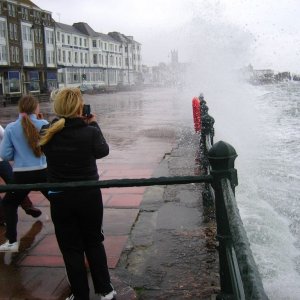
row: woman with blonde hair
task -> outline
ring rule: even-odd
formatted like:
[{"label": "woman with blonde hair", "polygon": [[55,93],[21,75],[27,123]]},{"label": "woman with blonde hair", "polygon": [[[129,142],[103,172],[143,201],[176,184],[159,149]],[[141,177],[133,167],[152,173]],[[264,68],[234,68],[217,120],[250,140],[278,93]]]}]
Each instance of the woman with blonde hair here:
[{"label": "woman with blonde hair", "polygon": [[[47,182],[47,167],[46,158],[43,154],[39,145],[39,130],[49,122],[40,118],[39,104],[36,98],[31,95],[26,95],[21,97],[18,103],[19,112],[19,116],[17,120],[7,125],[5,129],[3,139],[0,146],[0,157],[6,161],[13,161],[13,175],[14,183],[21,184],[29,184]],[[4,244],[0,245],[0,252],[18,252],[17,231],[17,227],[18,217],[17,213],[18,207],[30,191],[7,192],[2,202],[4,213],[4,218],[6,225],[6,236],[7,240]],[[46,197],[47,191],[41,191]]]},{"label": "woman with blonde hair", "polygon": [[[106,255],[103,243],[104,238],[102,230],[103,210],[102,196],[100,188],[82,188],[74,190],[58,191],[49,191],[48,196],[50,203],[52,220],[54,224],[56,236],[64,260],[72,294],[66,299],[71,300],[89,300],[89,289],[85,258],[88,262],[94,287],[95,293],[99,295],[99,300],[113,300],[116,294],[111,284]],[[96,160],[109,155],[109,148],[94,115],[83,116],[83,100],[80,90],[76,88],[65,88],[52,93],[54,111],[57,117],[51,124],[43,127],[40,143],[47,159],[48,169],[48,182],[94,181],[99,179]]]}]

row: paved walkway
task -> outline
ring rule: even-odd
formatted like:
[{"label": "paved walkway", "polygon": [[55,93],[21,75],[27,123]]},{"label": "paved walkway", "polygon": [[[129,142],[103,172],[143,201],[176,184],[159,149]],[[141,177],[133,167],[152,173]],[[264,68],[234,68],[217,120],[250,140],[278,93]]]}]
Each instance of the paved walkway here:
[{"label": "paved walkway", "polygon": [[[202,267],[206,265],[211,258],[198,252],[203,248],[206,227],[201,225],[202,215],[198,197],[199,193],[191,197],[195,193],[188,188],[176,190],[170,188],[166,194],[167,198],[161,197],[164,188],[152,187],[152,189],[141,187],[103,189],[105,246],[113,283],[118,293],[118,300],[138,299],[133,287],[151,290],[149,295],[139,299],[200,299],[199,297],[187,296],[189,280],[194,278],[195,282],[191,288],[199,290],[204,286],[215,286],[215,272],[208,278]],[[85,96],[86,102],[91,104],[98,117],[102,130],[111,148],[110,156],[99,160],[99,172],[101,180],[121,178],[145,178],[153,176],[168,176],[169,171],[165,174],[157,171],[165,157],[169,155],[182,134],[181,130],[192,120],[190,100],[180,96],[176,90],[153,90],[133,93],[120,93],[112,95]],[[49,202],[38,192],[31,192],[30,196],[35,205],[44,212],[37,220],[25,214],[19,207],[19,218],[18,231],[20,242],[20,252],[16,254],[0,253],[0,300],[16,299],[41,300],[64,300],[69,293],[69,289],[62,258],[55,239],[54,230],[49,211]],[[169,174],[184,175],[193,174],[194,152],[184,161],[183,157],[186,150],[184,145],[181,153],[175,152],[171,162],[176,173]],[[5,124],[14,118],[15,107],[8,107],[0,110],[1,123]],[[176,279],[187,279],[187,273],[183,276],[178,275],[184,262],[186,271],[196,269],[189,273],[189,279],[183,284]],[[41,103],[41,109],[46,118],[51,118],[49,103]],[[5,228],[0,226],[0,242],[4,241]],[[169,261],[169,247],[174,248],[172,254],[175,261]],[[168,286],[169,296],[164,298],[162,292]],[[129,268],[124,268],[124,257],[128,258]],[[91,283],[91,300],[98,299],[94,296]],[[164,243],[168,235],[173,241]],[[203,273],[207,279],[198,280]],[[178,296],[179,289],[187,291]],[[173,232],[167,231],[174,225]],[[199,263],[203,264],[199,273]],[[169,275],[164,277],[166,269]],[[155,239],[151,239],[153,231]],[[193,255],[199,257],[197,261]],[[154,259],[157,264],[152,265]],[[161,260],[156,260],[160,256]]]},{"label": "paved walkway", "polygon": [[[16,254],[0,253],[0,299],[31,299],[56,300],[65,299],[69,292],[68,284],[66,278],[63,260],[56,241],[53,225],[50,218],[49,202],[40,192],[31,192],[30,197],[35,206],[41,209],[43,213],[37,220],[25,214],[23,210],[19,208],[18,234],[20,239],[20,252]],[[104,219],[105,246],[108,258],[108,265],[111,270],[113,283],[118,292],[118,300],[125,300],[136,299],[136,295],[132,288],[127,285],[114,275],[113,271],[116,267],[127,242],[132,226],[136,220],[139,212],[139,208],[145,191],[145,187],[134,187],[130,188],[115,188],[103,189]],[[108,157],[99,161],[99,168],[101,179],[105,180],[119,178],[149,178],[166,153],[170,152],[175,141],[173,137],[169,139],[144,141],[126,153],[126,158],[120,155],[118,159]],[[0,226],[0,243],[4,241],[5,227]],[[90,284],[91,290],[91,300],[96,299],[92,292],[92,284]]]}]

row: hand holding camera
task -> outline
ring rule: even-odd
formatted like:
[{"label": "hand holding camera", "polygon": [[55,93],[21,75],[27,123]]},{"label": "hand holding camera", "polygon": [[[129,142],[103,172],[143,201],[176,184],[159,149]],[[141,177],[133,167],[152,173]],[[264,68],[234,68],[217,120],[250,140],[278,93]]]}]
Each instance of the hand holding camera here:
[{"label": "hand holding camera", "polygon": [[86,123],[88,124],[92,122],[96,122],[96,117],[95,115],[91,113],[91,108],[89,104],[84,104],[83,109],[82,115]]}]

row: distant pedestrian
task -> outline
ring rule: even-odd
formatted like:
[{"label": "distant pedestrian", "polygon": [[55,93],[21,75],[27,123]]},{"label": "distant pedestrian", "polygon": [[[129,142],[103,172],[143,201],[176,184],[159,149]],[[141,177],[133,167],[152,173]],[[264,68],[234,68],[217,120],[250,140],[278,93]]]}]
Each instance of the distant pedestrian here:
[{"label": "distant pedestrian", "polygon": [[[18,103],[19,113],[18,119],[14,122],[8,124],[5,129],[3,139],[0,146],[0,157],[6,161],[13,161],[13,175],[14,183],[21,184],[29,184],[47,182],[46,158],[43,154],[39,145],[39,132],[42,126],[48,124],[47,120],[40,119],[39,104],[37,100],[32,95],[26,95],[21,97]],[[18,207],[30,191],[16,191],[6,193],[2,202],[4,210],[4,215],[6,226],[6,236],[7,240],[4,244],[0,245],[0,252],[17,252],[19,245],[17,238]],[[47,191],[42,191],[43,195],[47,196]]]},{"label": "distant pedestrian", "polygon": [[[114,299],[116,293],[111,284],[105,249],[103,243],[104,237],[102,229],[103,211],[102,194],[99,188],[78,188],[74,190],[62,191],[49,191],[49,196],[51,211],[51,215],[55,228],[56,237],[63,256],[72,294],[66,300],[89,300],[89,288],[85,260],[86,255],[92,277],[95,293],[99,295],[99,299],[106,300]],[[54,102],[54,112],[58,118],[53,121],[51,125],[46,126],[40,142],[43,151],[47,157],[49,182],[88,181],[94,181],[99,179],[96,160],[109,155],[109,148],[94,115],[83,116],[83,100],[80,90],[76,88],[66,88],[52,94]]]},{"label": "distant pedestrian", "polygon": [[[13,171],[11,165],[8,161],[3,161],[1,157],[0,158],[0,176],[6,184],[11,183],[13,183]],[[21,207],[25,210],[26,214],[30,215],[36,218],[40,216],[41,215],[41,211],[33,206],[32,202],[31,201],[28,196],[26,196],[21,203]],[[4,217],[4,213],[2,205],[2,199],[0,196],[0,225],[4,225],[5,224]],[[0,145],[4,135],[4,128],[3,128],[0,123]]]}]

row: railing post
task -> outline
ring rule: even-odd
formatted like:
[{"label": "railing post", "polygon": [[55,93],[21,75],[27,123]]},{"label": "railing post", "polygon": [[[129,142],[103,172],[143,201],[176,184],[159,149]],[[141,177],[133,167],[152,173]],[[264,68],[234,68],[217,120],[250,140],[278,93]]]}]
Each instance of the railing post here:
[{"label": "railing post", "polygon": [[199,97],[200,101],[201,121],[201,144],[203,148],[205,156],[207,154],[206,143],[206,137],[209,136],[210,140],[210,144],[213,144],[214,129],[214,125],[215,121],[213,117],[208,114],[208,110],[209,110],[203,95],[202,93]]},{"label": "railing post", "polygon": [[208,152],[208,157],[211,167],[210,173],[213,177],[213,181],[212,186],[214,190],[215,194],[216,218],[217,226],[217,238],[219,241],[219,257],[220,275],[221,295],[218,296],[218,299],[228,299],[233,294],[233,290],[227,255],[226,254],[226,248],[231,242],[231,236],[228,219],[226,211],[223,193],[222,191],[221,180],[228,177],[234,192],[234,188],[237,184],[237,172],[234,166],[234,162],[237,156],[235,149],[230,145],[222,141],[215,143]]}]

